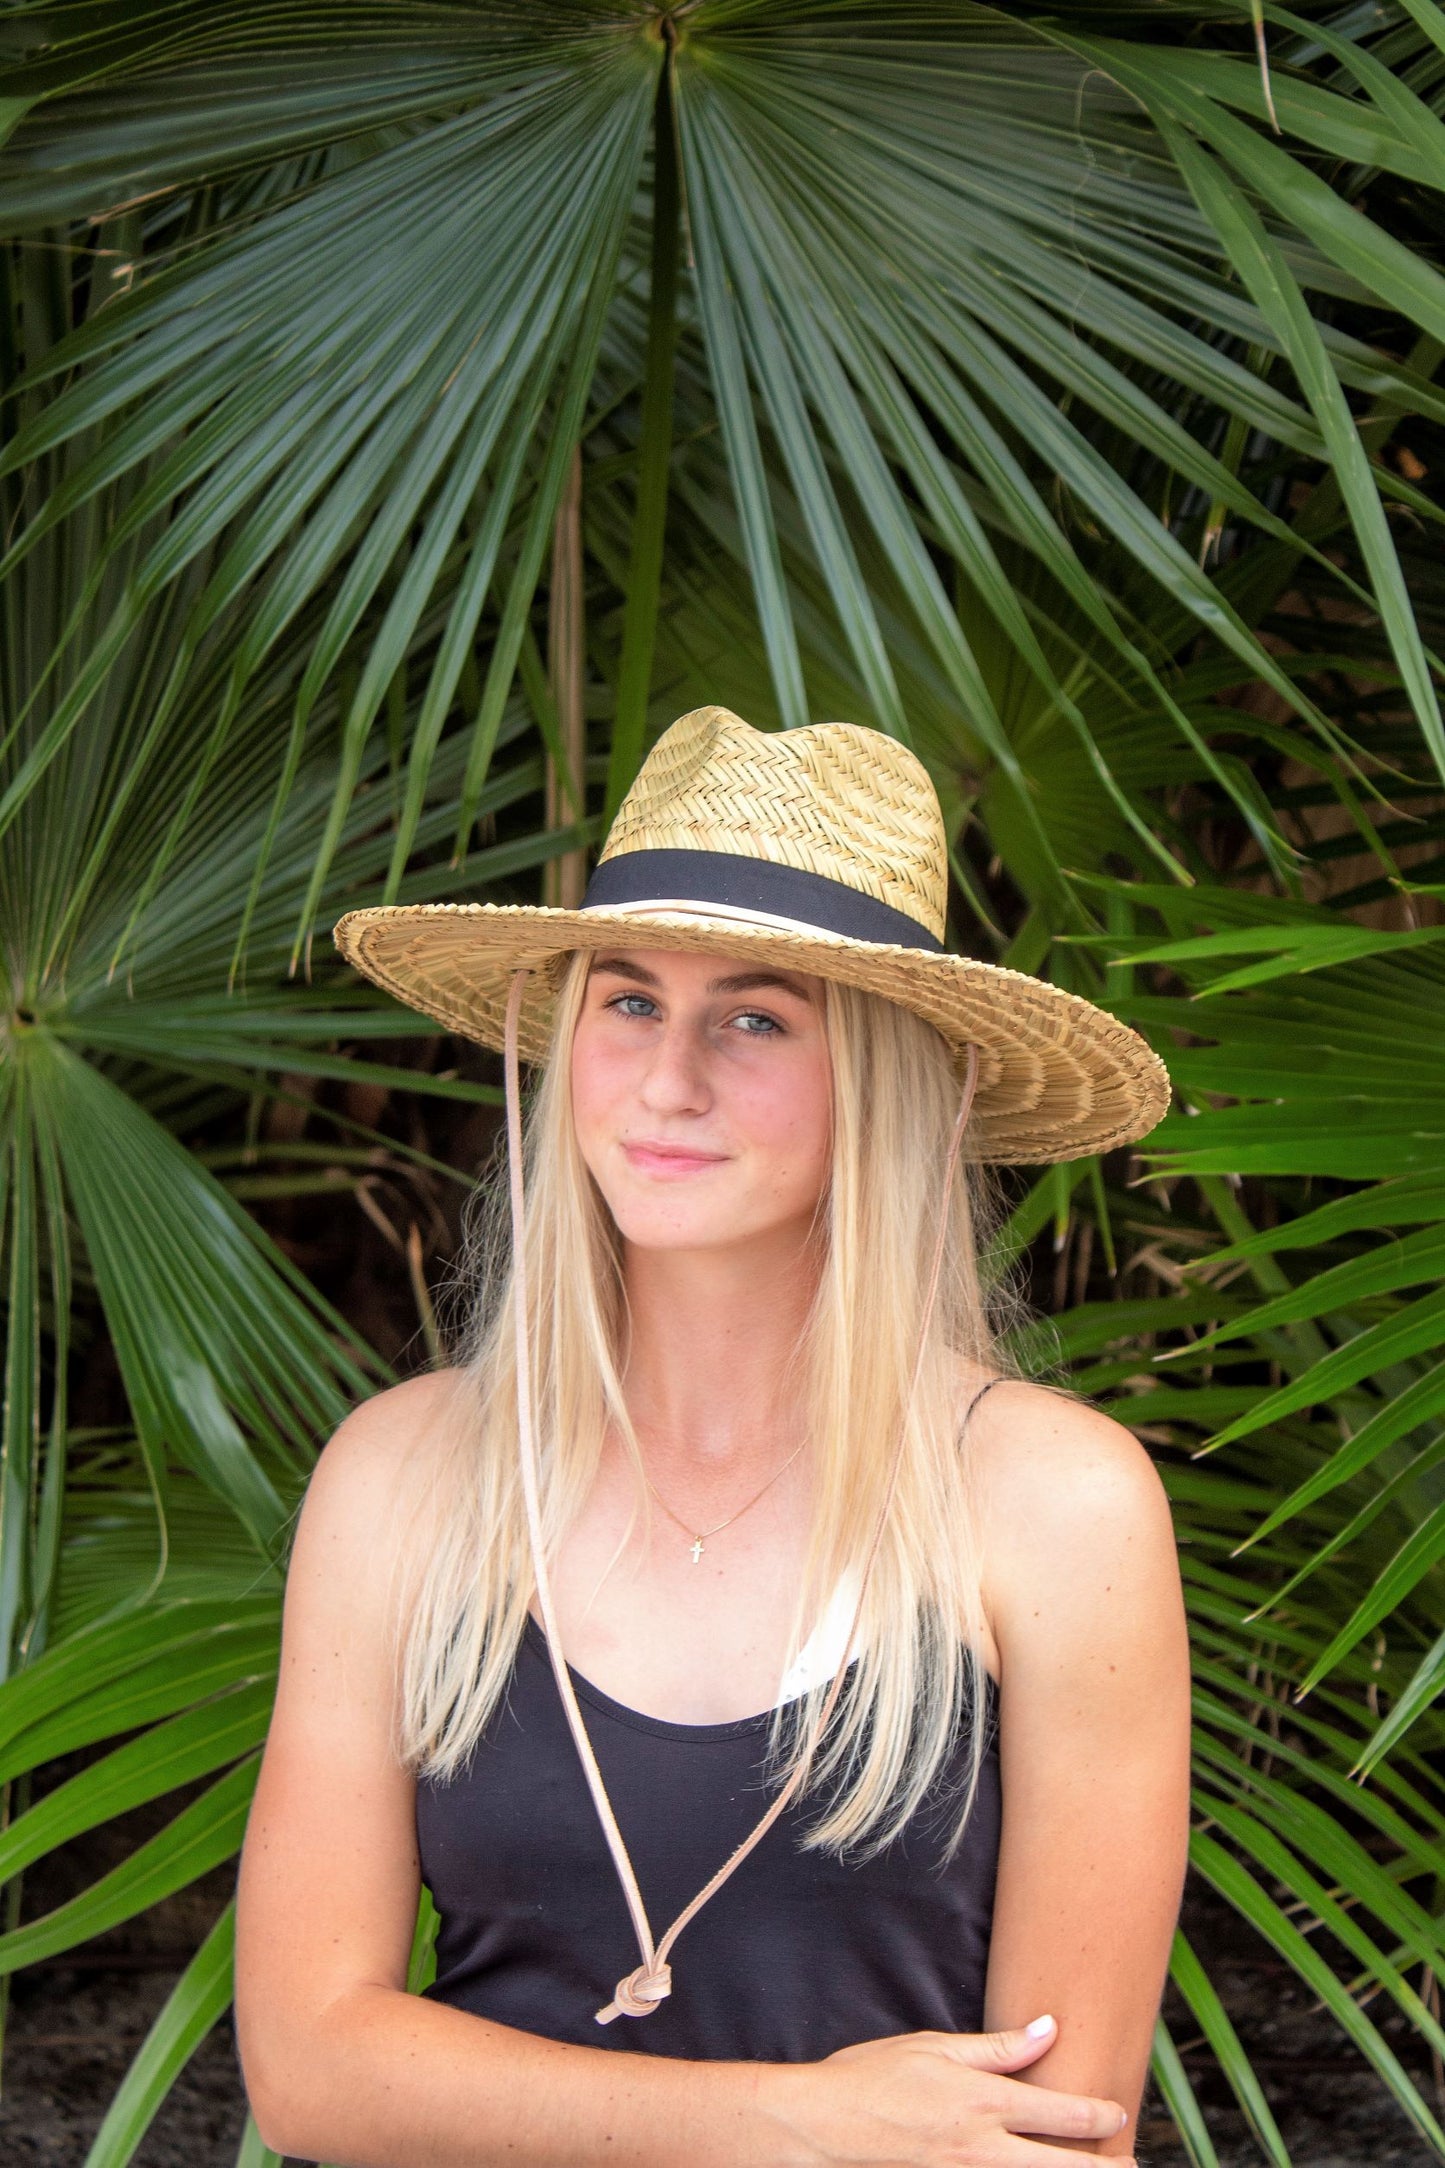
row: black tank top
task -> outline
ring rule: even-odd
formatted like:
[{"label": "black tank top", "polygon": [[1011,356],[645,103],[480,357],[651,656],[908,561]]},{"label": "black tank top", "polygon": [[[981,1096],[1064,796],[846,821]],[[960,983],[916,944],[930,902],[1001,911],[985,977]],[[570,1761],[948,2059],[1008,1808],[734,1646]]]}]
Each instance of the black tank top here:
[{"label": "black tank top", "polygon": [[[874,1857],[847,1863],[799,1844],[818,1802],[792,1806],[679,1938],[672,1996],[647,2017],[597,2025],[594,2015],[638,1960],[629,1917],[561,1705],[541,1630],[529,1619],[506,1698],[461,1774],[447,1783],[419,1780],[415,1811],[423,1877],[440,1915],[433,1999],[559,2042],[703,2060],[813,2061],[854,2042],[919,2030],[980,2031],[1001,1818],[995,1681],[988,1677],[985,1757],[969,1822],[952,1860],[942,1857],[968,1767],[966,1733],[900,1837]],[[768,1801],[763,1768],[770,1714],[719,1725],[677,1725],[625,1708],[573,1672],[593,1746],[654,1927],[660,1933],[749,1832]]]}]

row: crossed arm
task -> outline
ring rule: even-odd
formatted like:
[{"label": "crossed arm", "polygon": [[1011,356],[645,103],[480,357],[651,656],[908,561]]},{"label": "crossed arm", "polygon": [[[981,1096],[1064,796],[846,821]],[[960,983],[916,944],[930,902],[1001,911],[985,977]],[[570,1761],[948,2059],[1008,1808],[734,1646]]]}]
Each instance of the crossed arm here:
[{"label": "crossed arm", "polygon": [[[276,2149],[359,2168],[593,2168],[824,2168],[839,2160],[1019,2167],[1129,2156],[1182,1882],[1187,1825],[1189,1663],[1168,1503],[1147,1455],[1125,1430],[1064,1397],[1017,1384],[988,1396],[973,1441],[988,1535],[985,1597],[1001,1660],[1002,1833],[984,2036],[915,2035],[803,2067],[690,2063],[551,2043],[403,1992],[419,1887],[412,1783],[389,1750],[393,1655],[384,1605],[401,1484],[421,1474],[442,1381],[426,1378],[379,1396],[351,1415],[321,1458],[303,1509],[288,1580],[280,1687],[240,1868],[237,1965],[237,2038],[260,2133]],[[1052,2044],[1022,2043],[1018,2028],[1045,2011],[1058,2021]]]},{"label": "crossed arm", "polygon": [[985,1600],[1001,1657],[1000,1750],[1004,1812],[985,2008],[989,2028],[1013,2026],[1044,2010],[1060,2018],[1056,2043],[1026,2074],[1027,2082],[1103,2094],[1128,2106],[1130,2123],[1096,2151],[1130,2156],[1185,1875],[1189,1806],[1190,1674],[1187,1629],[1168,1499],[1145,1448],[1120,1425],[1064,1395],[1014,1384],[991,1393],[979,1411],[977,1445],[987,1519]]}]

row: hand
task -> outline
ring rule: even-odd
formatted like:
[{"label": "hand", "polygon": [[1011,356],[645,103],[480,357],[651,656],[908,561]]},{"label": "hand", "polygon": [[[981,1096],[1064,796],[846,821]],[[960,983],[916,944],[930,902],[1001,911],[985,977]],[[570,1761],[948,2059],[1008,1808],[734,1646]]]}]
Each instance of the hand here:
[{"label": "hand", "polygon": [[[1025,2027],[977,2036],[924,2032],[865,2042],[791,2071],[776,2103],[796,2148],[789,2156],[821,2168],[847,2163],[849,2168],[1083,2168],[1098,2155],[1036,2142],[1037,2137],[1094,2140],[1115,2136],[1128,2119],[1120,2103],[1028,2084],[1005,2075],[1034,2061],[1056,2041],[1056,2023],[1046,2018],[1033,2036]],[[1116,2168],[1133,2168],[1127,2157],[1116,2156]]]}]

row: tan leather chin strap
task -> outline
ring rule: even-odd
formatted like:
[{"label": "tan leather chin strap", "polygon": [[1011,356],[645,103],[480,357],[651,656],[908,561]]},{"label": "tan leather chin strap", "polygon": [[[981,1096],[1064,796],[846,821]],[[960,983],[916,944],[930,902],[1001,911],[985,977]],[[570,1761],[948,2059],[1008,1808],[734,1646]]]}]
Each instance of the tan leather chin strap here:
[{"label": "tan leather chin strap", "polygon": [[903,1420],[861,1574],[854,1613],[841,1658],[798,1763],[754,1828],[654,1944],[639,1885],[597,1764],[562,1649],[553,1602],[542,1521],[529,1344],[518,1047],[518,1018],[529,969],[521,968],[512,977],[505,1019],[504,1061],[512,1237],[513,1299],[521,1476],[537,1596],[554,1676],[573,1739],[630,1913],[642,1963],[618,1984],[612,2001],[595,2014],[601,2025],[621,2015],[644,2017],[671,1993],[670,1953],[682,1931],[763,1839],[801,1788],[838,1701],[864,1609],[868,1584],[892,1505],[941,1270],[954,1174],[979,1076],[978,1048],[968,1046],[966,1077],[945,1163],[942,1205]]}]

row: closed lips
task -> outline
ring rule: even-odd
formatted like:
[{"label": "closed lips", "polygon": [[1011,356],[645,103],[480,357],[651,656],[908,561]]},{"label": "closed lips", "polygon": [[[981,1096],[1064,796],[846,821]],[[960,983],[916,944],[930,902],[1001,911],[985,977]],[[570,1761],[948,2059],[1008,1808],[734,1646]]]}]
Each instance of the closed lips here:
[{"label": "closed lips", "polygon": [[684,1167],[697,1167],[720,1163],[725,1155],[703,1153],[680,1147],[640,1140],[623,1146],[629,1157],[645,1162],[652,1161]]}]

